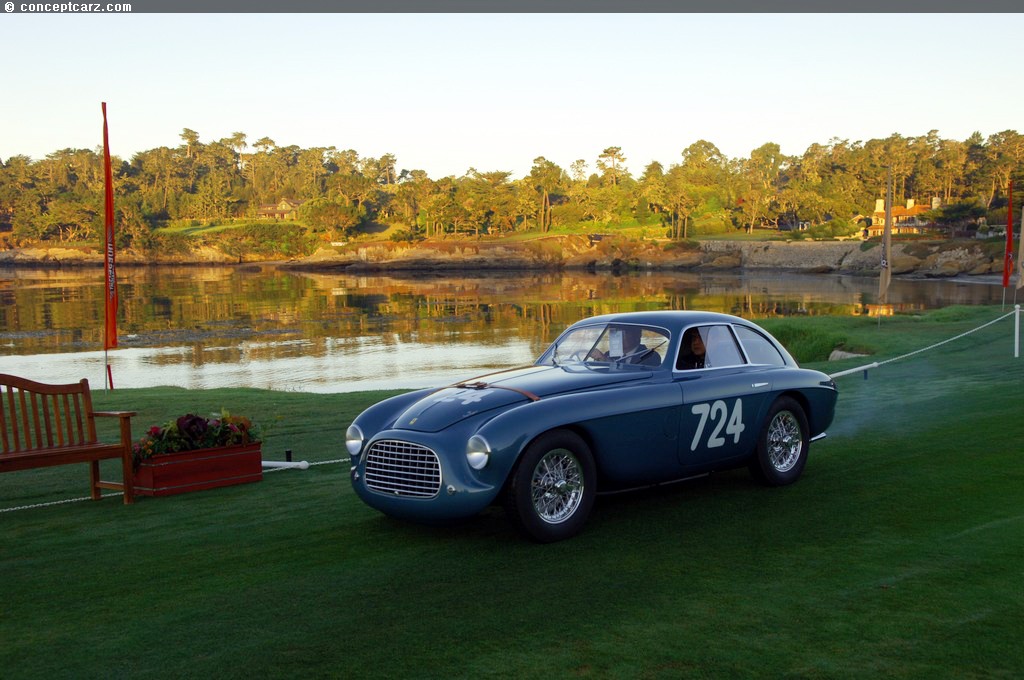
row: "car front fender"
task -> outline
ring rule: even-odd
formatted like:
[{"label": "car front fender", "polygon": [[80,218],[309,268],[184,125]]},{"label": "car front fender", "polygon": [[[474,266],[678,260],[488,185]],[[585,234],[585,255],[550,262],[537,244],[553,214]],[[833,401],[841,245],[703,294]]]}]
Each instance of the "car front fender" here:
[{"label": "car front fender", "polygon": [[500,467],[502,474],[507,475],[524,449],[537,437],[547,431],[562,428],[572,428],[581,431],[589,438],[592,434],[591,423],[602,419],[681,405],[682,393],[678,384],[666,382],[658,384],[647,383],[640,385],[546,397],[538,401],[527,403],[506,411],[484,423],[476,432],[490,444],[493,462]]},{"label": "car front fender", "polygon": [[368,439],[382,430],[390,428],[398,417],[413,404],[437,390],[437,388],[428,388],[397,395],[383,400],[367,408],[358,415],[353,422],[359,427]]}]

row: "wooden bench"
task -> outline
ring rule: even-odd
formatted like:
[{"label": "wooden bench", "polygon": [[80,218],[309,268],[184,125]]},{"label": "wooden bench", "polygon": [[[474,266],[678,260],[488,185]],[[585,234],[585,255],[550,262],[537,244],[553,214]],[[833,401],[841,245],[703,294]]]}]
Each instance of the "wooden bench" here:
[{"label": "wooden bench", "polygon": [[[134,503],[132,455],[132,441],[130,419],[136,412],[94,412],[88,380],[84,379],[77,383],[62,385],[45,384],[10,375],[0,374],[0,426],[2,441],[0,456],[0,472],[6,472],[84,462],[89,464],[91,498],[98,501],[101,497],[101,489],[122,490],[124,504]],[[95,417],[119,418],[120,442],[107,444],[98,442]],[[122,483],[101,481],[99,477],[99,460],[121,459]]]}]

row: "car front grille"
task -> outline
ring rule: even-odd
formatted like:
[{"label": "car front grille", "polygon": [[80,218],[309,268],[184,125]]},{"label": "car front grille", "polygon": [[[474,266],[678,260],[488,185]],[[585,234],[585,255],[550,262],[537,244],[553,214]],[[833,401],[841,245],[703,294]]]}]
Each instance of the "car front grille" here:
[{"label": "car front grille", "polygon": [[440,464],[436,454],[429,448],[413,443],[397,440],[382,440],[373,443],[367,453],[365,467],[365,483],[369,489],[384,494],[407,497],[426,498],[435,496],[441,488]]}]

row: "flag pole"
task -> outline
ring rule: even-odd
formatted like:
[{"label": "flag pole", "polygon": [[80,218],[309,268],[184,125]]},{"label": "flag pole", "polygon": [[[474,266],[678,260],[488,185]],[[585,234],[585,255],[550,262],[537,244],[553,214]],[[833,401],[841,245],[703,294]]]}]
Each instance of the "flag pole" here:
[{"label": "flag pole", "polygon": [[112,373],[108,357],[108,349],[117,347],[117,333],[116,318],[118,303],[115,266],[115,247],[114,212],[112,173],[109,146],[106,103],[102,101],[103,127],[104,182],[104,256],[105,260],[104,315],[104,340],[105,388],[113,389]]},{"label": "flag pole", "polygon": [[887,304],[887,293],[891,278],[891,235],[892,213],[892,171],[890,166],[887,171],[885,213],[885,219],[883,237],[883,249],[881,261],[878,302],[879,306],[878,325],[880,327],[883,306]]},{"label": "flag pole", "polygon": [[1007,213],[1006,242],[1004,256],[1002,283],[1003,291],[1003,308],[1005,311],[1006,295],[1006,290],[1009,286],[1010,277],[1013,267],[1013,180],[1009,178],[1007,188],[1007,198],[1008,202]]}]

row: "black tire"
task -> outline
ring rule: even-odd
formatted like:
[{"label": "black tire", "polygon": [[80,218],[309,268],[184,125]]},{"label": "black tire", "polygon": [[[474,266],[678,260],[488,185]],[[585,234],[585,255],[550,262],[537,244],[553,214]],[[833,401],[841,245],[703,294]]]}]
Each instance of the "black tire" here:
[{"label": "black tire", "polygon": [[505,509],[511,521],[530,538],[541,543],[549,543],[570,538],[581,531],[591,512],[596,494],[596,471],[592,454],[587,444],[575,433],[565,430],[554,430],[541,435],[526,448],[511,473],[505,496]]},{"label": "black tire", "polygon": [[809,451],[809,428],[805,412],[798,402],[790,397],[783,396],[777,399],[770,408],[759,436],[755,453],[750,463],[750,469],[754,477],[768,486],[782,486],[791,484],[799,479],[806,464]]}]

